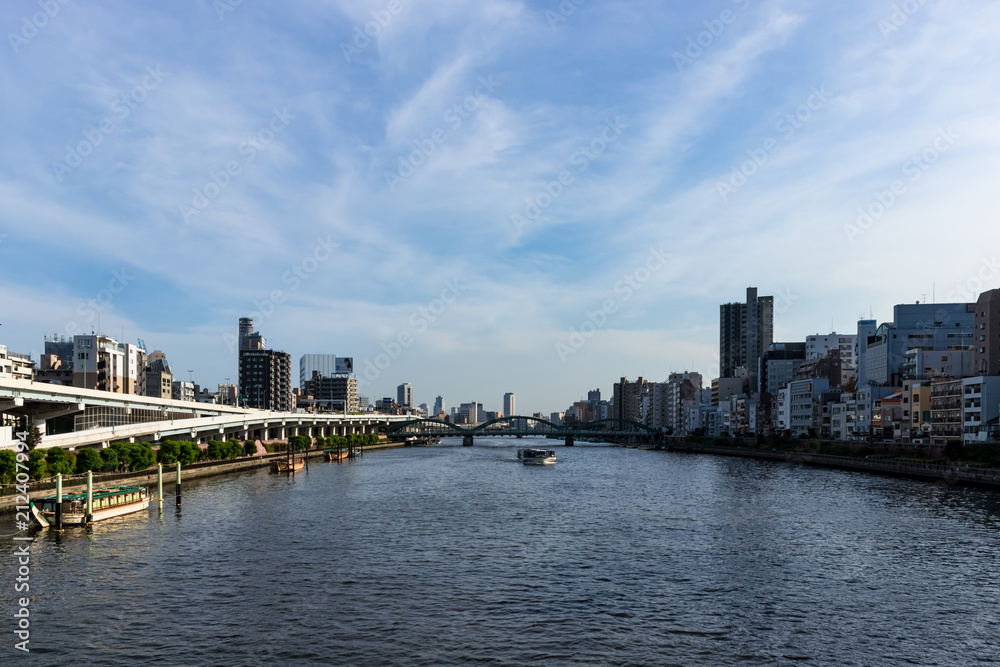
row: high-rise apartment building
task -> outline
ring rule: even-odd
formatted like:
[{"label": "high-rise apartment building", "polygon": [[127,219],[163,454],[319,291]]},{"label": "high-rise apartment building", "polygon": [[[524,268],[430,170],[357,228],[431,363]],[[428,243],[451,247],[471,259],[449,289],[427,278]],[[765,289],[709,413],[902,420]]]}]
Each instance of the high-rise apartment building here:
[{"label": "high-rise apartment building", "polygon": [[635,383],[628,382],[626,377],[621,377],[620,382],[614,384],[613,391],[613,408],[612,417],[619,419],[628,419],[640,422],[644,420],[645,414],[643,403],[643,396],[648,394],[648,383],[640,376]]},{"label": "high-rise apartment building", "polygon": [[975,347],[974,362],[976,375],[993,376],[1000,376],[1000,289],[994,289],[980,294],[976,304],[974,339],[973,343]]},{"label": "high-rise apartment building", "polygon": [[504,395],[503,402],[503,417],[510,417],[516,415],[515,404],[515,397],[514,393],[509,392]]},{"label": "high-rise apartment building", "polygon": [[413,405],[413,387],[408,383],[403,383],[397,387],[397,398],[396,403],[403,408],[411,408]]},{"label": "high-rise apartment building", "polygon": [[272,350],[240,350],[239,382],[241,395],[245,397],[245,404],[252,408],[285,412],[290,412],[293,408],[291,377],[291,358],[288,353]]},{"label": "high-rise apartment building", "polygon": [[253,327],[253,318],[239,318],[239,350],[261,350],[266,349],[266,339],[258,332],[254,332]]},{"label": "high-rise apartment building", "polygon": [[259,409],[287,412],[294,410],[295,404],[292,393],[291,376],[291,358],[288,353],[266,349],[264,337],[258,332],[253,332],[252,318],[239,318],[239,381],[240,393],[246,406]]},{"label": "high-rise apartment building", "polygon": [[759,371],[760,361],[773,341],[773,296],[758,296],[756,287],[747,287],[746,303],[730,303],[720,305],[720,377],[725,378],[737,377],[737,369],[741,367],[746,368],[750,383],[751,391],[758,391]]}]

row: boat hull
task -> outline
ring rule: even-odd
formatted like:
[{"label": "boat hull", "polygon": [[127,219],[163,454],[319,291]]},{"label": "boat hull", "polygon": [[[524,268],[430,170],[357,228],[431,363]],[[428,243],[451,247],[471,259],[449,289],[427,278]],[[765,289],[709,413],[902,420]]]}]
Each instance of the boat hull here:
[{"label": "boat hull", "polygon": [[271,472],[288,473],[292,473],[300,471],[304,468],[304,460],[300,459],[295,459],[290,463],[284,460],[275,460],[271,462]]},{"label": "boat hull", "polygon": [[[99,510],[94,512],[92,516],[92,522],[96,522],[113,518],[141,511],[147,509],[150,503],[150,499],[149,498],[133,503]],[[85,514],[64,514],[62,518],[63,525],[82,525],[87,522],[85,520]],[[44,513],[50,525],[55,523],[54,513]]]}]

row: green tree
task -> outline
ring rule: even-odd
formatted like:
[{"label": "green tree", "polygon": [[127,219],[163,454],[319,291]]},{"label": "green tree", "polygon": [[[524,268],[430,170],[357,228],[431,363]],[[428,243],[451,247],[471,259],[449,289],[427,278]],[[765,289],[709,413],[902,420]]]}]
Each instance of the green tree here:
[{"label": "green tree", "polygon": [[102,469],[103,471],[112,472],[117,471],[120,463],[117,450],[110,448],[102,449],[100,453],[103,462]]},{"label": "green tree", "polygon": [[246,440],[243,446],[243,454],[247,456],[252,456],[256,455],[257,451],[257,447],[255,441],[251,440]]},{"label": "green tree", "polygon": [[224,443],[220,441],[210,440],[205,451],[205,458],[211,460],[218,460],[224,458]]},{"label": "green tree", "polygon": [[176,441],[169,441],[161,442],[157,456],[157,461],[165,465],[171,465],[177,463],[180,446],[180,443]]},{"label": "green tree", "polygon": [[30,476],[37,481],[43,479],[48,476],[48,472],[46,460],[46,451],[36,449],[29,452],[28,467]]},{"label": "green tree", "polygon": [[156,454],[148,443],[133,443],[115,442],[108,448],[115,451],[118,459],[119,465],[128,471],[139,471],[144,470],[152,465],[156,460]]},{"label": "green tree", "polygon": [[0,450],[0,484],[7,484],[11,483],[15,480],[16,472],[16,455],[14,451],[10,450]]},{"label": "green tree", "polygon": [[33,424],[26,432],[24,441],[30,450],[34,450],[37,445],[41,443],[42,437],[39,427]]},{"label": "green tree", "polygon": [[101,457],[101,453],[96,449],[85,448],[78,451],[76,458],[76,467],[75,469],[77,473],[84,473],[90,471],[98,471],[102,468],[103,461]]},{"label": "green tree", "polygon": [[133,466],[132,470],[139,471],[149,468],[156,462],[156,454],[149,443],[141,442],[143,443],[132,443],[131,449]]},{"label": "green tree", "polygon": [[225,453],[227,459],[236,459],[242,454],[242,445],[236,438],[232,438],[225,441]]},{"label": "green tree", "polygon": [[294,452],[295,451],[307,449],[312,446],[312,439],[308,436],[296,435],[288,438],[288,443]]},{"label": "green tree", "polygon": [[53,447],[46,450],[45,457],[49,476],[53,476],[59,474],[67,475],[72,473],[75,467],[75,458],[65,450],[60,447]]},{"label": "green tree", "polygon": [[185,441],[180,443],[178,458],[182,465],[189,465],[197,461],[201,455],[201,450],[196,443],[187,441]]}]

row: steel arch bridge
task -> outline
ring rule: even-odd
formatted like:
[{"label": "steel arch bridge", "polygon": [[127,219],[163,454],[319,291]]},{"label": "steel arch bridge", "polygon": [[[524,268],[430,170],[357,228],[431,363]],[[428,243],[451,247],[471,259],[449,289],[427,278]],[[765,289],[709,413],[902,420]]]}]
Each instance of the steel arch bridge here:
[{"label": "steel arch bridge", "polygon": [[603,419],[570,426],[558,425],[540,418],[525,416],[512,416],[495,419],[484,423],[468,426],[457,425],[437,419],[421,418],[393,423],[385,430],[386,434],[406,438],[463,437],[464,444],[471,445],[474,437],[500,436],[519,437],[530,435],[559,437],[566,438],[566,445],[572,445],[575,438],[599,438],[630,441],[651,439],[661,435],[659,431],[633,420],[614,418]]}]

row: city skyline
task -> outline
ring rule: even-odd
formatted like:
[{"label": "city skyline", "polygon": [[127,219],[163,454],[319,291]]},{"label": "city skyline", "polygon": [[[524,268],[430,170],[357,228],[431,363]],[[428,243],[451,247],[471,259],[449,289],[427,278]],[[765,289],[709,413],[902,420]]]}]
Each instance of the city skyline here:
[{"label": "city skyline", "polygon": [[55,4],[54,14],[34,23],[40,4],[16,2],[0,9],[9,42],[3,66],[9,98],[0,162],[0,237],[5,313],[0,344],[39,359],[44,336],[99,332],[125,343],[143,339],[201,385],[214,387],[239,373],[234,321],[249,316],[274,351],[352,356],[361,394],[376,399],[411,381],[418,403],[442,395],[450,406],[476,400],[498,410],[505,392],[516,393],[522,413],[562,411],[596,385],[608,395],[619,377],[665,380],[672,371],[719,376],[719,304],[742,302],[748,285],[774,298],[774,341],[803,341],[808,334],[856,333],[859,318],[890,322],[894,304],[970,301],[1000,283],[1000,266],[991,251],[1000,236],[989,214],[998,142],[996,79],[1000,9],[990,3],[885,5],[853,1],[832,6],[729,0],[676,8],[649,3],[448,2],[390,13],[385,2],[304,3],[293,8],[206,2],[189,7]]}]

